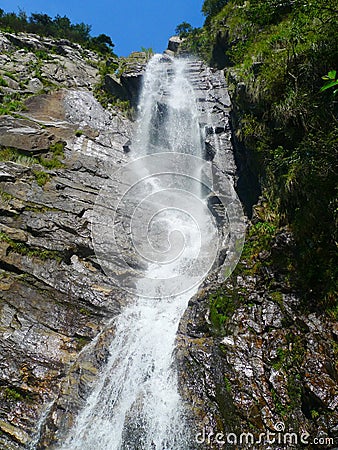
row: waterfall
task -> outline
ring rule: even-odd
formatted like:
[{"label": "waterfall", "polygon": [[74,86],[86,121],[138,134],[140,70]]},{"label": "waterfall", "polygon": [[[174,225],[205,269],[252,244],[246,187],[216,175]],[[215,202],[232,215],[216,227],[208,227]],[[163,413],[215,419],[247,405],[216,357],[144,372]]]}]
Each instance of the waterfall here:
[{"label": "waterfall", "polygon": [[[94,246],[101,264],[109,276],[116,277],[116,254],[126,253],[130,246],[136,249],[133,262],[137,275],[132,281],[124,274],[117,280],[125,290],[133,293],[135,299],[128,304],[117,318],[115,336],[109,350],[110,356],[74,425],[61,448],[65,450],[163,449],[187,450],[193,442],[185,423],[183,406],[179,395],[173,354],[178,324],[190,298],[195,294],[199,285],[212,266],[217,252],[217,229],[214,218],[208,211],[205,190],[201,189],[203,174],[203,149],[199,121],[199,114],[193,87],[189,80],[189,60],[173,60],[162,55],[156,55],[147,66],[139,106],[137,127],[132,146],[132,165],[124,169],[121,182],[117,183],[115,177],[97,204],[98,227],[93,226]],[[105,212],[114,209],[119,218],[113,234],[111,218],[102,225]],[[109,247],[116,236],[127,230],[127,237],[114,252]],[[114,196],[118,198],[118,207],[112,206]]]}]

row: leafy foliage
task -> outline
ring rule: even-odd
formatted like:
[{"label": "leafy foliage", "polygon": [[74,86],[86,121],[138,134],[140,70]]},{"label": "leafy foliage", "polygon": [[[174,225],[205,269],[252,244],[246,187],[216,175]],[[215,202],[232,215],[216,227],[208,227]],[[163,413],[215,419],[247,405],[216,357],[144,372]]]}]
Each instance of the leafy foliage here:
[{"label": "leafy foliage", "polygon": [[[321,87],[320,91],[322,92],[328,89],[338,85],[338,80],[336,70],[332,70],[326,75],[321,78],[326,81],[327,81],[324,86]],[[338,91],[338,89],[335,89],[333,92],[335,95]]]},{"label": "leafy foliage", "polygon": [[294,235],[296,248],[292,268],[297,277],[293,277],[293,282],[303,294],[305,302],[311,308],[329,309],[334,307],[337,287],[337,195],[336,191],[338,139],[337,105],[334,95],[337,91],[337,49],[338,25],[336,19],[338,11],[336,2],[332,0],[249,0],[233,0],[221,2],[206,0],[202,8],[207,17],[204,27],[190,31],[185,42],[187,48],[218,67],[228,66],[226,70],[234,106],[234,125],[237,140],[241,142],[252,157],[262,188],[264,201],[275,220],[276,227],[290,227]]},{"label": "leafy foliage", "polygon": [[147,61],[148,61],[153,57],[154,53],[153,48],[150,47],[148,48],[142,46],[141,48],[141,52],[145,54],[146,60]]},{"label": "leafy foliage", "polygon": [[184,21],[176,27],[175,32],[175,34],[179,35],[182,38],[186,37],[192,32],[193,28],[190,23]]},{"label": "leafy foliage", "polygon": [[0,99],[0,115],[11,114],[15,112],[21,111],[25,109],[25,106],[23,102],[19,93],[13,93],[11,94],[4,94]]},{"label": "leafy foliage", "polygon": [[209,17],[214,16],[221,11],[224,6],[228,3],[228,0],[205,0],[202,7],[202,11],[205,16]]}]

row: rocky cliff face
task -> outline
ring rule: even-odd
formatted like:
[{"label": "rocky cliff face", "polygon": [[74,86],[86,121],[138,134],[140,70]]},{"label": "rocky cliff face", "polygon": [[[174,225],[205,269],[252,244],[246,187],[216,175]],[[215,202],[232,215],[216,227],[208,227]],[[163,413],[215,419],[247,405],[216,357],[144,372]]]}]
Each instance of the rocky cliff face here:
[{"label": "rocky cliff face", "polygon": [[[303,299],[302,293],[297,289],[291,269],[296,249],[292,233],[287,227],[278,229],[262,229],[266,215],[264,198],[254,205],[252,200],[257,194],[257,184],[254,178],[248,176],[249,156],[245,149],[231,148],[231,155],[235,157],[237,178],[244,174],[241,186],[241,198],[247,211],[253,209],[242,257],[236,269],[226,282],[220,283],[218,279],[219,269],[209,275],[196,296],[192,298],[180,324],[177,341],[177,358],[179,365],[181,391],[190,413],[190,427],[192,431],[192,448],[210,449],[239,448],[271,449],[288,448],[335,448],[338,440],[338,396],[337,383],[338,379],[337,354],[338,327],[330,315],[319,312]],[[238,112],[238,105],[233,105],[230,116]]]},{"label": "rocky cliff face", "polygon": [[0,422],[0,447],[8,449],[25,448],[48,448],[54,440],[58,429],[71,424],[73,411],[80,405],[91,382],[105,358],[107,345],[112,336],[114,327],[110,323],[128,299],[115,287],[109,284],[96,261],[92,247],[90,225],[91,213],[97,194],[111,171],[125,160],[124,147],[130,138],[132,123],[117,111],[108,113],[95,99],[91,91],[99,80],[98,67],[100,61],[97,55],[67,41],[55,41],[24,35],[0,34],[2,84],[1,93],[4,105],[10,105],[13,99],[24,99],[25,108],[20,112],[0,116],[0,186],[1,216],[0,221],[1,353],[0,395],[2,404]]},{"label": "rocky cliff face", "polygon": [[[0,119],[0,309],[1,353],[0,390],[0,447],[7,449],[51,449],[62,433],[72,425],[75,413],[83,404],[90,388],[107,356],[107,349],[114,333],[114,320],[129,298],[107,280],[96,259],[91,240],[91,215],[98,192],[111,173],[126,161],[133,124],[116,109],[104,110],[91,93],[100,81],[100,59],[96,54],[64,40],[43,39],[32,35],[1,33],[0,37],[1,87],[2,115]],[[306,430],[313,436],[334,436],[337,418],[335,389],[334,340],[338,335],[326,318],[306,312],[283,274],[269,264],[271,253],[282,258],[292,250],[292,236],[286,231],[269,242],[269,247],[255,256],[254,261],[244,258],[237,272],[228,282],[220,285],[217,270],[207,278],[196,297],[192,299],[180,325],[177,350],[181,390],[188,407],[193,434],[206,429],[206,433],[273,430],[276,422],[284,421],[289,429]],[[200,124],[205,133],[206,158],[214,161],[216,169],[235,183],[237,170],[231,142],[230,103],[222,73],[208,68],[198,61],[191,64],[190,76],[196,90],[201,114]],[[135,101],[144,64],[140,62],[127,68],[120,82],[108,75],[104,80],[105,88],[123,100]],[[227,448],[211,439],[211,443],[192,443],[192,448]],[[14,111],[25,104],[21,111]]]},{"label": "rocky cliff face", "polygon": [[[191,427],[200,444],[197,448],[232,448],[235,443],[240,444],[240,433],[252,433],[255,444],[254,448],[260,449],[281,447],[269,446],[267,440],[257,443],[260,433],[276,433],[269,441],[277,445],[277,431],[297,434],[293,441],[286,440],[287,448],[301,448],[301,435],[305,436],[306,448],[316,448],[320,438],[324,448],[333,448],[337,435],[337,400],[336,343],[338,332],[337,325],[313,312],[307,312],[296,293],[291,290],[278,271],[266,268],[265,272],[249,275],[238,271],[223,286],[210,276],[196,297],[192,299],[181,323],[178,338],[178,356],[181,372],[180,380],[182,392],[189,405],[193,404]],[[221,327],[216,327],[212,320],[212,305],[217,297],[227,298],[228,310]],[[279,235],[271,250],[283,257],[283,252],[288,251],[290,235],[286,232]],[[252,444],[243,437],[241,448],[253,448]],[[217,433],[221,433],[221,438],[216,438]],[[267,253],[260,258],[268,258]]]},{"label": "rocky cliff face", "polygon": [[[0,421],[0,446],[4,448],[52,448],[64,431],[71,427],[75,413],[82,405],[92,384],[107,356],[107,349],[114,332],[114,319],[128,299],[126,295],[109,283],[96,260],[91,239],[91,214],[98,193],[110,174],[126,161],[133,124],[116,109],[105,110],[94,98],[93,91],[99,83],[108,91],[122,100],[136,101],[145,60],[136,54],[126,62],[120,83],[114,76],[106,75],[102,84],[99,72],[102,63],[97,55],[67,41],[42,38],[33,35],[2,33],[0,37],[1,54],[1,96],[3,108],[0,123],[0,160],[1,217],[0,224],[1,304],[1,344],[2,351],[0,393],[3,406]],[[214,73],[200,62],[191,62],[190,78],[198,94],[202,129],[205,133],[207,159],[213,159],[219,170],[232,179],[235,173],[228,125],[229,99],[220,73]]]}]

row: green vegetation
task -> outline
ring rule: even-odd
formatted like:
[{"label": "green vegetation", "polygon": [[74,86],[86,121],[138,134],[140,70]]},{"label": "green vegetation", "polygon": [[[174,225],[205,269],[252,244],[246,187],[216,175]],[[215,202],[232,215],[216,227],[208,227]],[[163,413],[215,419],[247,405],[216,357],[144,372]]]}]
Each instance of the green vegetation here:
[{"label": "green vegetation", "polygon": [[[261,195],[253,209],[252,222],[247,231],[246,240],[240,261],[232,275],[217,291],[209,296],[211,331],[216,336],[226,336],[231,330],[230,318],[239,307],[245,309],[255,307],[255,297],[244,291],[243,285],[255,291],[264,290],[264,297],[272,300],[283,312],[284,338],[279,341],[273,358],[266,362],[284,378],[287,395],[277,387],[270,389],[275,410],[286,423],[294,419],[295,411],[304,410],[309,418],[316,421],[325,410],[308,395],[304,381],[305,376],[304,359],[306,354],[305,327],[288,314],[283,298],[291,292],[296,292],[301,301],[299,305],[300,312],[315,311],[334,320],[338,318],[337,287],[337,194],[336,190],[338,137],[337,117],[338,67],[337,47],[338,25],[335,18],[338,12],[336,2],[320,0],[266,0],[231,0],[227,1],[205,0],[203,8],[206,19],[203,28],[193,28],[188,24],[182,23],[176,31],[184,38],[183,49],[197,54],[214,67],[225,70],[233,106],[232,116],[238,160],[247,162],[261,187]],[[338,355],[338,344],[332,341],[332,358]],[[226,345],[220,344],[220,351],[228,351]],[[226,390],[230,389],[228,379],[224,379]],[[248,331],[257,334],[248,327]]]},{"label": "green vegetation", "polygon": [[64,167],[64,165],[61,161],[64,157],[64,142],[57,142],[49,147],[44,154],[36,155],[31,156],[30,152],[13,148],[6,147],[0,148],[0,161],[12,161],[22,165],[30,166],[34,164],[38,164],[50,170],[55,169],[59,169]]},{"label": "green vegetation", "polygon": [[83,349],[90,341],[90,338],[83,336],[75,336],[76,342],[77,351],[79,351]]},{"label": "green vegetation", "polygon": [[13,93],[9,94],[5,94],[1,97],[0,98],[0,115],[10,115],[14,113],[12,112],[17,112],[21,111],[25,109],[25,106],[22,100],[20,93]]},{"label": "green vegetation", "polygon": [[26,390],[11,386],[13,387],[6,387],[2,392],[2,394],[5,400],[10,402],[27,401],[31,401],[33,397],[32,393],[26,391]]},{"label": "green vegetation", "polygon": [[[278,228],[270,217],[270,221],[259,221],[249,227],[240,260],[237,266],[226,283],[221,286],[219,290],[209,296],[210,314],[210,319],[214,332],[222,335],[226,330],[226,325],[230,317],[239,306],[244,304],[251,309],[255,305],[248,300],[248,293],[246,289],[238,284],[237,277],[245,275],[250,276],[259,275],[262,280],[265,280],[267,290],[269,287],[271,280],[267,274],[265,269],[270,266],[284,266],[288,264],[290,270],[292,266],[292,260],[288,254],[281,259],[280,255],[272,256],[271,251],[272,244],[276,238],[278,232]],[[270,297],[278,304],[282,303],[282,293],[278,292],[272,291]],[[288,277],[283,282],[287,283]]]},{"label": "green vegetation", "polygon": [[129,102],[126,98],[127,94],[123,95],[119,98],[112,95],[106,87],[105,78],[106,75],[110,75],[118,81],[125,72],[129,70],[134,70],[137,65],[142,64],[146,64],[153,55],[153,50],[150,48],[146,48],[142,47],[142,51],[131,53],[128,57],[110,58],[100,64],[99,72],[101,77],[100,81],[96,87],[94,93],[99,102],[106,108],[110,105],[118,108],[128,116],[132,116],[133,112]]},{"label": "green vegetation", "polygon": [[209,299],[210,307],[210,319],[213,326],[216,331],[224,332],[225,327],[227,321],[228,321],[235,310],[235,305],[233,299],[232,293],[228,293],[221,291],[215,293],[210,295]]},{"label": "green vegetation", "polygon": [[79,311],[82,315],[89,316],[91,315],[91,311],[88,309],[83,307],[79,309]]},{"label": "green vegetation", "polygon": [[[91,27],[85,23],[72,24],[69,17],[57,15],[54,19],[46,14],[40,14],[34,13],[29,16],[22,10],[17,14],[13,12],[5,13],[3,9],[0,9],[0,29],[11,32],[26,32],[38,34],[44,36],[52,36],[56,38],[66,39],[78,43],[87,48],[95,51],[103,55],[113,55],[113,49],[114,45],[110,37],[104,34],[94,37],[90,36]],[[48,59],[48,54],[39,52],[41,59]]]},{"label": "green vegetation", "polygon": [[64,158],[64,151],[65,143],[59,141],[49,146],[49,150],[53,153],[54,156],[59,156],[63,158]]},{"label": "green vegetation", "polygon": [[104,83],[102,79],[102,82],[98,85],[94,91],[95,98],[99,101],[102,106],[107,109],[110,108],[116,108],[124,114],[127,118],[132,118],[133,114],[133,111],[129,100],[123,100],[111,94],[104,88]]},{"label": "green vegetation", "polygon": [[245,264],[249,273],[254,275],[261,266],[259,256],[262,251],[270,251],[271,243],[276,234],[277,228],[275,225],[270,222],[264,221],[259,221],[251,226],[248,230],[242,253],[242,257],[240,262]]},{"label": "green vegetation", "polygon": [[11,401],[21,401],[23,398],[21,393],[15,389],[8,387],[6,387],[4,391],[4,396],[6,400]]},{"label": "green vegetation", "polygon": [[0,199],[5,202],[6,202],[10,201],[13,197],[12,195],[6,192],[1,189],[0,190]]},{"label": "green vegetation", "polygon": [[18,81],[16,75],[10,72],[7,71],[3,73],[3,75],[9,78],[10,78],[15,81]]},{"label": "green vegetation", "polygon": [[129,100],[122,100],[116,97],[110,97],[110,104],[115,107],[119,109],[126,117],[131,118],[132,118],[133,112],[131,105]]},{"label": "green vegetation", "polygon": [[43,171],[33,171],[33,175],[34,175],[38,185],[41,187],[45,185],[50,179],[50,175],[47,173]]},{"label": "green vegetation", "polygon": [[0,86],[7,87],[8,85],[7,81],[3,79],[4,78],[0,76]]},{"label": "green vegetation", "polygon": [[47,60],[47,61],[52,59],[50,55],[51,54],[44,50],[36,50],[34,53],[36,57],[40,60]]},{"label": "green vegetation", "polygon": [[214,16],[221,11],[224,6],[228,3],[228,0],[205,0],[202,7],[202,11],[203,13],[207,18],[208,19]]},{"label": "green vegetation", "polygon": [[40,260],[44,260],[53,259],[61,263],[62,257],[62,253],[57,251],[42,249],[44,248],[34,248],[22,242],[16,241],[11,238],[4,232],[0,232],[0,241],[9,244],[10,250],[16,253],[20,254],[24,256],[35,257],[39,258]]},{"label": "green vegetation", "polygon": [[285,349],[283,348],[278,348],[276,352],[277,356],[276,360],[272,365],[275,370],[278,370],[282,368],[285,363],[287,355],[287,353]]},{"label": "green vegetation", "polygon": [[[56,208],[51,207],[28,201],[27,200],[23,202],[22,202],[24,206],[24,210],[26,211],[30,211],[39,214],[49,212],[59,212],[60,210]],[[7,204],[13,200],[18,200],[22,201],[22,199],[19,199],[13,195],[1,189],[0,190],[0,199],[3,204]]]},{"label": "green vegetation", "polygon": [[152,57],[154,54],[154,52],[152,48],[151,47],[147,48],[145,47],[141,47],[141,52],[145,54],[146,61],[149,61]]},{"label": "green vegetation", "polygon": [[304,343],[298,335],[291,331],[287,335],[287,341],[284,346],[277,349],[277,355],[272,365],[275,370],[283,370],[283,371],[287,377],[287,384],[288,400],[285,399],[281,400],[273,388],[271,391],[273,397],[277,412],[285,419],[291,411],[300,406],[303,390],[302,385],[300,382],[301,378],[300,373],[305,352]]},{"label": "green vegetation", "polygon": [[310,411],[312,419],[314,419],[318,418],[320,414],[319,413],[319,412],[315,410],[311,410],[311,413]]},{"label": "green vegetation", "polygon": [[[326,81],[325,85],[321,87],[320,91],[322,92],[328,89],[333,88],[338,85],[338,79],[336,70],[332,70],[326,75],[321,78]],[[338,91],[338,89],[335,88],[333,92],[334,96]]]},{"label": "green vegetation", "polygon": [[224,380],[225,386],[226,391],[229,393],[231,392],[231,382],[227,376],[224,376]]},{"label": "green vegetation", "polygon": [[188,37],[191,32],[192,34],[193,28],[190,23],[184,21],[176,27],[175,32],[177,36],[178,34],[181,38],[185,38]]},{"label": "green vegetation", "polygon": [[[199,29],[191,29],[182,26],[182,32],[186,34],[185,47],[217,67],[225,67],[234,107],[234,127],[237,139],[249,154],[262,190],[265,214],[260,218],[260,222],[272,224],[274,231],[265,226],[260,231],[255,224],[244,250],[244,257],[251,259],[251,269],[259,270],[259,265],[276,264],[302,296],[304,305],[309,309],[326,311],[335,307],[337,296],[337,195],[336,191],[338,138],[336,93],[337,89],[337,49],[338,25],[336,19],[338,12],[336,3],[332,0],[288,0],[284,1],[238,0],[223,1],[205,0],[202,10],[206,16],[205,25]],[[282,229],[289,229],[294,237],[292,255],[281,256],[282,261],[272,260],[260,261],[256,254]]]},{"label": "green vegetation", "polygon": [[144,49],[144,52],[134,52],[129,57],[111,58],[101,63],[99,70],[100,80],[94,90],[94,95],[104,108],[118,108],[127,118],[132,118],[134,112],[129,100],[124,96],[119,97],[110,93],[106,86],[105,76],[110,75],[118,81],[126,70],[135,63],[143,63],[148,61],[151,55],[152,49]]}]

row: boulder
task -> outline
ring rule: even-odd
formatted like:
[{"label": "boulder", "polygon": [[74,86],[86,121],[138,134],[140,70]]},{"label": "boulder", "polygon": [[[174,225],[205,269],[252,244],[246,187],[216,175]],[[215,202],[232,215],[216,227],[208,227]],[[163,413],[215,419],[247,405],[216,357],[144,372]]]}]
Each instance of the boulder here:
[{"label": "boulder", "polygon": [[107,74],[104,78],[104,87],[107,92],[115,97],[116,97],[122,100],[128,100],[130,96],[127,91],[125,87],[121,85],[122,84],[111,75]]},{"label": "boulder", "polygon": [[180,45],[183,41],[179,36],[173,36],[169,39],[168,44],[168,50],[173,51],[171,52],[177,53],[178,50]]},{"label": "boulder", "polygon": [[146,65],[138,65],[129,70],[124,72],[121,76],[121,83],[124,90],[127,94],[130,101],[134,106],[137,105],[138,99],[141,91],[142,85],[142,81],[143,73]]},{"label": "boulder", "polygon": [[43,83],[37,78],[31,78],[33,79],[29,80],[28,85],[27,87],[30,92],[35,93],[36,93],[42,90],[43,88]]}]

